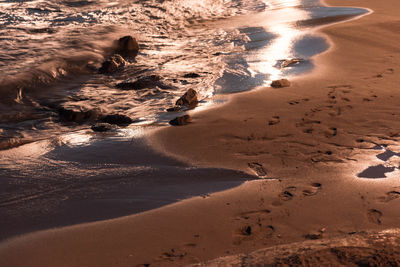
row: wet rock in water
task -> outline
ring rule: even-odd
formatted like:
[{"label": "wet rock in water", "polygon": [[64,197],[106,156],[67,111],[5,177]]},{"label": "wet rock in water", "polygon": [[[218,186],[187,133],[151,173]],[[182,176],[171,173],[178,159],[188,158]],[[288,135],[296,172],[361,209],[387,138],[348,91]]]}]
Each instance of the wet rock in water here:
[{"label": "wet rock in water", "polygon": [[100,113],[96,110],[87,110],[87,111],[68,109],[63,107],[59,107],[57,111],[58,111],[59,116],[60,120],[67,122],[83,123],[88,121],[92,121],[97,119]]},{"label": "wet rock in water", "polygon": [[108,123],[96,123],[96,124],[91,126],[91,129],[95,132],[106,132],[111,131],[116,129],[116,126]]},{"label": "wet rock in water", "polygon": [[284,68],[289,67],[292,65],[299,63],[303,60],[302,59],[294,58],[293,59],[289,59],[283,60],[280,62],[280,68]]},{"label": "wet rock in water", "polygon": [[56,32],[57,32],[57,30],[52,28],[33,28],[31,29],[27,29],[24,31],[28,31],[26,32],[34,34],[39,34],[43,33],[52,34]]},{"label": "wet rock in water", "polygon": [[115,51],[119,54],[126,58],[127,57],[135,57],[138,53],[139,49],[139,45],[137,41],[134,37],[130,36],[125,36],[121,38],[116,42],[116,47]]},{"label": "wet rock in water", "polygon": [[291,85],[290,81],[286,79],[279,79],[281,80],[276,80],[271,83],[271,87],[275,88],[279,88],[288,87]]},{"label": "wet rock in water", "polygon": [[196,91],[192,89],[189,89],[183,96],[176,101],[176,105],[181,106],[193,107],[197,105],[198,103],[198,95]]},{"label": "wet rock in water", "polygon": [[190,116],[188,115],[183,115],[185,116],[181,116],[174,119],[169,122],[171,125],[176,126],[183,126],[188,124],[192,122],[192,120]]},{"label": "wet rock in water", "polygon": [[126,65],[126,61],[118,54],[114,54],[114,55],[109,58],[111,59],[104,61],[99,71],[101,73],[109,74],[114,73],[120,70]]},{"label": "wet rock in water", "polygon": [[152,88],[158,87],[162,89],[169,89],[172,87],[165,84],[161,81],[161,77],[156,75],[151,75],[149,76],[145,76],[139,77],[136,79],[132,81],[128,81],[117,84],[116,87],[123,90],[138,90]]},{"label": "wet rock in water", "polygon": [[196,73],[191,72],[193,73],[188,73],[183,76],[185,78],[195,78],[202,77],[198,74]]},{"label": "wet rock in water", "polygon": [[128,125],[134,122],[133,121],[130,117],[124,115],[118,114],[113,114],[111,115],[107,115],[101,118],[101,121],[105,123],[122,126]]},{"label": "wet rock in water", "polygon": [[168,107],[167,112],[175,112],[183,110],[181,109],[183,108],[179,106],[175,106],[171,108],[169,108]]}]

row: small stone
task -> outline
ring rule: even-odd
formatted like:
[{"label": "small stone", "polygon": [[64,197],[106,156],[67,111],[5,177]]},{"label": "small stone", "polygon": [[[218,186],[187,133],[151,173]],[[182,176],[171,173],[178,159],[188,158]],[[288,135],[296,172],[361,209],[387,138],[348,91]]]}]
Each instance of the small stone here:
[{"label": "small stone", "polygon": [[175,106],[171,108],[169,108],[168,107],[167,112],[175,112],[183,110],[181,109],[183,108],[179,106]]},{"label": "small stone", "polygon": [[139,45],[137,41],[134,37],[130,36],[125,36],[116,41],[116,50],[115,48],[116,53],[117,53],[123,56],[124,58],[129,57],[135,57],[138,53],[139,49]]},{"label": "small stone", "polygon": [[279,79],[281,80],[276,80],[271,83],[271,87],[275,88],[279,88],[288,87],[291,85],[290,81],[286,79]]},{"label": "small stone", "polygon": [[188,115],[183,115],[185,116],[181,116],[174,119],[169,122],[171,125],[176,126],[183,126],[188,124],[192,122],[192,120],[190,116]]},{"label": "small stone", "polygon": [[134,122],[133,121],[130,117],[124,115],[118,114],[113,114],[111,115],[107,115],[101,118],[101,121],[106,123],[111,124],[122,126],[128,125]]},{"label": "small stone", "polygon": [[91,129],[95,132],[106,132],[111,131],[116,129],[116,126],[112,125],[108,123],[96,123],[96,124],[91,126]]},{"label": "small stone", "polygon": [[132,81],[128,81],[117,84],[116,87],[123,90],[139,90],[158,87],[162,89],[169,89],[172,87],[161,82],[161,77],[157,75],[152,75],[148,76],[143,76],[139,77]]},{"label": "small stone", "polygon": [[70,122],[81,123],[88,121],[95,120],[98,118],[99,114],[97,110],[85,110],[87,111],[68,109],[63,107],[59,107],[61,108],[58,108],[58,112],[59,116],[62,121]]},{"label": "small stone", "polygon": [[202,77],[198,74],[196,73],[191,72],[193,73],[188,73],[183,76],[185,78],[195,78]]},{"label": "small stone", "polygon": [[197,105],[198,101],[198,95],[196,91],[192,89],[189,89],[183,96],[176,101],[176,105],[181,106],[193,107],[193,106]]},{"label": "small stone", "polygon": [[100,73],[109,74],[114,73],[120,70],[126,65],[126,61],[118,54],[115,54],[108,60],[104,62],[99,70]]}]

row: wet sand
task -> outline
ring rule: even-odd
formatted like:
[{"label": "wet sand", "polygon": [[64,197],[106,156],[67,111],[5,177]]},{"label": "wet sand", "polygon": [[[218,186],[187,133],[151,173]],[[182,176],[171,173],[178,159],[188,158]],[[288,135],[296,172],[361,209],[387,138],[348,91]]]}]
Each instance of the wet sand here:
[{"label": "wet sand", "polygon": [[[391,231],[388,240],[375,232],[399,227],[400,205],[399,159],[397,155],[383,156],[378,146],[399,154],[400,109],[398,104],[400,94],[397,90],[400,67],[399,30],[398,12],[400,3],[394,0],[376,1],[369,0],[331,1],[327,4],[357,6],[370,8],[375,12],[358,20],[332,25],[319,31],[330,39],[332,49],[316,58],[317,69],[312,74],[292,80],[292,87],[280,89],[264,88],[232,96],[227,104],[205,111],[193,113],[193,124],[183,127],[169,127],[161,130],[149,138],[149,143],[162,152],[200,167],[220,167],[247,172],[268,178],[247,182],[236,188],[202,197],[197,197],[147,212],[118,219],[38,232],[3,242],[0,247],[0,266],[149,266],[179,266],[206,261],[235,254],[241,264],[244,258],[260,259],[267,254],[253,251],[284,245],[290,248],[277,247],[278,259],[287,249],[298,255],[297,247],[312,247],[313,255],[323,261],[334,262],[339,259],[340,264],[349,265],[353,257],[343,257],[339,250],[351,247],[353,252],[367,262],[380,258],[399,263],[400,250],[389,242],[397,243],[398,231]],[[366,179],[357,177],[370,167],[379,165],[389,168],[382,179]],[[309,242],[320,242],[329,248],[336,248],[337,254],[321,252],[321,247]],[[384,240],[371,249],[371,240]],[[229,264],[230,259],[218,259],[220,265]],[[299,257],[299,264],[307,265],[306,258]]]},{"label": "wet sand", "polygon": [[[235,187],[249,180],[258,178],[239,171],[211,168],[196,168],[157,153],[147,146],[143,137],[116,137],[111,133],[105,134],[96,134],[89,130],[65,135],[58,138],[59,144],[55,146],[56,140],[45,140],[5,151],[0,151],[0,185],[3,190],[0,194],[0,241],[19,235],[41,230],[77,224],[116,218],[153,209],[195,196],[201,196]],[[14,169],[1,167],[8,162],[13,165]],[[85,145],[74,145],[66,140],[72,140]],[[149,131],[141,129],[142,133]]]}]

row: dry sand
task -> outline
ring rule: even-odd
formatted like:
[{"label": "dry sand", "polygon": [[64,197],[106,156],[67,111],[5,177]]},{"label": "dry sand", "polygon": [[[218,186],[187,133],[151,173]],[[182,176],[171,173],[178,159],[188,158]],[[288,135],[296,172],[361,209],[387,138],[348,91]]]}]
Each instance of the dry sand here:
[{"label": "dry sand", "polygon": [[207,261],[224,256],[238,255],[209,262],[211,266],[252,265],[277,257],[276,264],[290,263],[296,265],[316,265],[319,261],[336,266],[378,262],[385,264],[399,263],[398,234],[397,229],[374,235],[379,231],[400,227],[400,191],[399,170],[386,174],[386,179],[359,179],[356,175],[373,165],[399,166],[399,156],[392,156],[386,162],[375,157],[385,151],[373,149],[376,145],[387,145],[393,152],[400,152],[400,105],[399,75],[400,71],[400,20],[398,15],[400,4],[399,0],[328,0],[328,4],[357,6],[371,8],[374,13],[353,21],[333,25],[319,30],[323,34],[327,34],[333,48],[316,58],[317,69],[311,74],[295,79],[291,87],[280,89],[264,88],[233,96],[227,104],[207,111],[194,113],[192,125],[182,127],[171,127],[161,130],[151,137],[150,141],[158,150],[198,166],[221,167],[240,170],[272,178],[248,182],[237,188],[203,197],[198,197],[144,213],[119,219],[40,232],[7,241],[0,245],[0,266],[132,266],[150,264],[154,266],[176,266]]}]

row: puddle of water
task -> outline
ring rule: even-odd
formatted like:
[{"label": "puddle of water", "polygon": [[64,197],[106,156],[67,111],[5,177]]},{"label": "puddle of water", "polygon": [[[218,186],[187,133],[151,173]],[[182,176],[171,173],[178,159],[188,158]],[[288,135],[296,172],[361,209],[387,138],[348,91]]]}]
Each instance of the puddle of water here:
[{"label": "puddle of water", "polygon": [[394,162],[390,162],[393,157],[400,157],[400,153],[397,153],[387,149],[385,145],[376,145],[376,146],[372,148],[372,150],[381,151],[385,151],[381,153],[376,155],[376,156],[380,161],[384,162],[384,164],[374,165],[375,166],[370,166],[366,169],[357,175],[357,177],[362,178],[378,179],[379,178],[387,178],[386,173],[390,173],[395,171],[395,170],[400,168],[399,163]]}]

